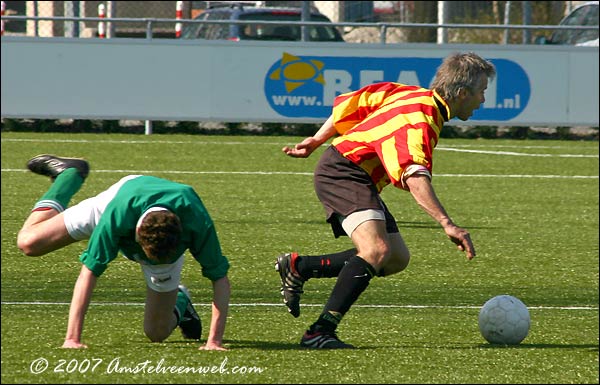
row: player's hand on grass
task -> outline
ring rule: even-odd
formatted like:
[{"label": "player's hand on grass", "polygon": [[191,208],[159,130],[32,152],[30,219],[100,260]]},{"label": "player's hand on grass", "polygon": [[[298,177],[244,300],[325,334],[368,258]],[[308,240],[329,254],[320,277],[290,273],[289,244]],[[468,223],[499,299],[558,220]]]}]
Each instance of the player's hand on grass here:
[{"label": "player's hand on grass", "polygon": [[224,351],[229,350],[223,346],[219,343],[212,343],[208,342],[204,345],[200,346],[199,350],[215,350]]},{"label": "player's hand on grass", "polygon": [[470,235],[468,231],[455,225],[451,225],[444,228],[445,232],[452,242],[456,244],[458,249],[462,251],[466,252],[466,256],[469,260],[473,259],[476,254],[475,249],[471,240]]},{"label": "player's hand on grass", "polygon": [[67,340],[69,339],[65,340],[62,346],[62,348],[77,349],[83,349],[87,348],[87,345],[83,344],[80,342],[72,340]]}]

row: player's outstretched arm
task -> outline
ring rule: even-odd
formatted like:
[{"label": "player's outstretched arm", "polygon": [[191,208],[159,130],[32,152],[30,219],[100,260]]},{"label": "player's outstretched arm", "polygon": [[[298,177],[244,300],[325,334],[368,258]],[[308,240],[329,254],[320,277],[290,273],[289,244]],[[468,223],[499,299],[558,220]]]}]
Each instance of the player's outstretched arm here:
[{"label": "player's outstretched arm", "polygon": [[81,271],[74,288],[73,295],[70,307],[67,331],[65,339],[62,348],[87,348],[87,346],[81,342],[81,338],[84,320],[91,298],[94,289],[98,278],[83,264]]},{"label": "player's outstretched arm", "polygon": [[212,314],[209,334],[206,343],[200,347],[200,350],[227,350],[223,345],[223,341],[230,298],[230,283],[227,276],[226,276],[213,282],[213,293]]},{"label": "player's outstretched arm", "polygon": [[452,221],[437,197],[434,190],[429,177],[422,175],[414,175],[406,178],[405,182],[408,187],[411,194],[419,206],[440,224],[451,241],[457,245],[458,249],[465,252],[467,259],[471,260],[476,255],[475,250],[468,231],[455,225]]},{"label": "player's outstretched arm", "polygon": [[306,158],[310,156],[312,152],[336,134],[336,131],[333,125],[333,116],[330,116],[315,135],[306,138],[301,142],[292,147],[286,146],[281,150],[288,156],[299,158]]}]

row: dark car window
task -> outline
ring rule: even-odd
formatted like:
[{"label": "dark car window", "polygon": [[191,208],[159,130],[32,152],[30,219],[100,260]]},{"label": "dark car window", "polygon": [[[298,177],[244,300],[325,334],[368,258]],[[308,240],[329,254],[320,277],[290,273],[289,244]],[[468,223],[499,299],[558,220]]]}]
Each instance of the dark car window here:
[{"label": "dark car window", "polygon": [[[229,36],[230,25],[224,24],[207,24],[206,27],[207,28],[204,38],[212,40],[227,39]],[[216,12],[210,14],[206,20],[228,20],[230,16],[226,13]]]},{"label": "dark car window", "polygon": [[[589,4],[576,9],[561,22],[560,25],[569,26],[599,26],[599,8],[598,4]],[[576,44],[591,40],[597,39],[599,36],[598,28],[594,30],[558,30],[553,33],[550,40],[554,44]]]},{"label": "dark car window", "polygon": [[[240,39],[255,40],[285,40],[298,41],[302,39],[301,25],[277,25],[271,24],[269,25],[251,24],[240,26],[240,31],[239,35]],[[296,22],[301,21],[301,15],[294,13],[277,13],[255,13],[241,14],[238,20],[271,21],[292,21]],[[310,40],[319,41],[342,41],[341,36],[334,26],[308,26],[308,35]],[[310,21],[329,22],[328,18],[318,15],[312,15]]]},{"label": "dark car window", "polygon": [[[182,32],[182,39],[204,39],[215,40],[219,39],[240,40],[264,40],[297,41],[302,41],[302,31],[300,25],[281,24],[262,24],[258,23],[246,24],[205,24],[201,23],[185,25]],[[268,21],[297,22],[301,21],[301,12],[294,10],[270,9],[265,8],[259,9],[253,8],[249,9],[228,8],[224,9],[210,9],[198,16],[195,20]],[[313,41],[344,41],[341,35],[334,25],[329,26],[307,26],[308,32],[308,40]],[[319,14],[312,14],[310,21],[325,22],[331,22],[326,16]]]},{"label": "dark car window", "polygon": [[[189,24],[184,27],[182,31],[182,38],[187,39],[203,38],[204,39],[226,39],[228,36],[228,26],[224,24],[195,23],[197,24]],[[205,12],[194,19],[197,20],[228,20],[231,14],[227,12]]]},{"label": "dark car window", "polygon": [[[197,23],[193,24],[185,24],[182,30],[181,37],[185,39],[193,39],[198,37],[203,30],[208,24]],[[207,15],[206,14],[202,14],[197,17],[193,20],[205,20]]]}]

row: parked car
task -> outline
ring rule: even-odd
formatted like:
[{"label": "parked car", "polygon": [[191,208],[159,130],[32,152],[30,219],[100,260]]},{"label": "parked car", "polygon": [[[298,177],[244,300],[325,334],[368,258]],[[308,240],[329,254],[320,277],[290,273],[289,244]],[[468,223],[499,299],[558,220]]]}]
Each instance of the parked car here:
[{"label": "parked car", "polygon": [[549,38],[543,37],[536,38],[536,43],[541,44],[560,44],[590,46],[598,46],[599,36],[599,1],[589,1],[574,8],[568,15],[563,18],[559,24],[561,26],[595,26],[595,29],[578,30],[570,29],[555,30]]},{"label": "parked car", "polygon": [[[202,39],[217,40],[222,39],[238,41],[243,40],[268,40],[301,41],[302,37],[301,26],[288,23],[279,25],[273,24],[232,24],[186,23],[182,30],[181,38],[188,39]],[[302,20],[302,9],[286,7],[259,7],[237,4],[226,6],[206,9],[193,20],[269,21],[298,22]],[[340,42],[344,40],[337,28],[333,25],[329,26],[323,25],[315,26],[307,26],[308,32],[308,41],[335,42]],[[312,9],[309,22],[332,22],[326,16]]]}]

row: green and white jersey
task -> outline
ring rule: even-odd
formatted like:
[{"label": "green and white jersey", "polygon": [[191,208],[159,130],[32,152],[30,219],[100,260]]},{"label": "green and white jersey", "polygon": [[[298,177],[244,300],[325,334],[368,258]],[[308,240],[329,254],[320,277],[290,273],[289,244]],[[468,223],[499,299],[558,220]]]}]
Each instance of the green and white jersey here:
[{"label": "green and white jersey", "polygon": [[142,264],[156,264],[147,258],[143,250],[135,240],[136,224],[144,212],[152,207],[163,207],[176,214],[180,218],[183,230],[176,256],[170,263],[174,262],[188,250],[201,266],[203,276],[213,281],[226,276],[229,266],[227,258],[222,255],[221,249],[213,222],[200,198],[191,186],[151,176],[137,176],[125,181],[111,197],[90,236],[88,246],[80,257],[81,262],[91,270],[96,276],[100,276],[106,269],[108,264],[117,257],[120,251],[127,258]]}]

